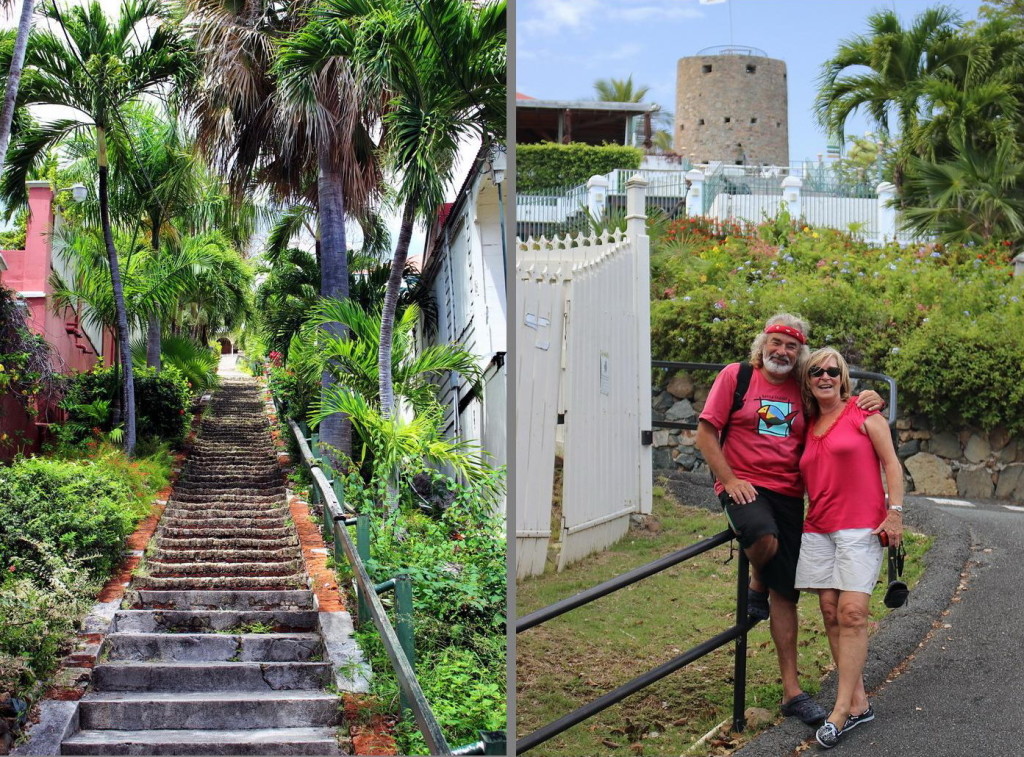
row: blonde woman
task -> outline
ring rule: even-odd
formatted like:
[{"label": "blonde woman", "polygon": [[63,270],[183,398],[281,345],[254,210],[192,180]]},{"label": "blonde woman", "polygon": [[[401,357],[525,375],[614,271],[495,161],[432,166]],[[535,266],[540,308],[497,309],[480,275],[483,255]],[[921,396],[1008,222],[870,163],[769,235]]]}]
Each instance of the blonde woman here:
[{"label": "blonde woman", "polygon": [[[825,348],[812,352],[803,369],[802,389],[810,417],[800,468],[810,503],[805,519],[795,582],[796,588],[817,591],[828,638],[839,676],[836,703],[824,724],[816,731],[816,739],[824,748],[833,748],[845,732],[875,717],[863,685],[863,670],[867,654],[867,628],[869,601],[884,555],[881,539],[896,547],[902,541],[903,475],[886,421],[879,413],[863,410],[850,400],[849,370],[845,359],[835,349]],[[879,463],[885,471],[888,500],[879,473]]]}]

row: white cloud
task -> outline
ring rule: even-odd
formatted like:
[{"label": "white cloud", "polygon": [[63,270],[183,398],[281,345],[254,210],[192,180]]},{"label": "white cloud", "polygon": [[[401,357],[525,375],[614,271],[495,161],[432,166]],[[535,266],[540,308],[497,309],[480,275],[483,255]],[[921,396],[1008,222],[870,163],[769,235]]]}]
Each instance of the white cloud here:
[{"label": "white cloud", "polygon": [[687,18],[699,18],[704,16],[699,8],[680,0],[665,0],[661,2],[630,3],[609,8],[609,17],[627,22],[664,21]]},{"label": "white cloud", "polygon": [[519,31],[529,34],[555,35],[588,28],[601,7],[597,0],[544,0],[527,4],[520,12]]}]

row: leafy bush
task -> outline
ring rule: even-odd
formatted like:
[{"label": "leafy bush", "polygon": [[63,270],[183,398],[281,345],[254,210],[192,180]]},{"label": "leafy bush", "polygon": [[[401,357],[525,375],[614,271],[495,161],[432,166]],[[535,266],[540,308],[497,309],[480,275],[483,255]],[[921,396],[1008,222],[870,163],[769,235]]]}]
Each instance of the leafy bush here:
[{"label": "leafy bush", "polygon": [[45,579],[48,569],[40,544],[55,551],[65,559],[87,561],[87,572],[93,576],[105,576],[120,560],[124,539],[149,508],[134,497],[129,486],[107,467],[88,462],[28,458],[19,460],[11,468],[0,469],[0,566],[15,573],[23,570]]},{"label": "leafy bush", "polygon": [[591,176],[606,174],[616,169],[639,169],[644,153],[640,148],[611,145],[596,146],[576,143],[567,144],[543,143],[530,145],[518,145],[516,149],[516,190],[521,193],[538,193],[544,190],[568,187],[586,183]]},{"label": "leafy bush", "polygon": [[319,385],[305,378],[303,373],[290,368],[271,364],[268,384],[272,393],[277,399],[283,416],[297,421],[305,421],[309,413],[309,409],[319,393]]},{"label": "leafy bush", "polygon": [[[137,415],[137,433],[139,438],[156,437],[175,445],[180,444],[188,430],[190,418],[187,412],[191,402],[191,395],[187,381],[175,368],[167,366],[158,374],[151,368],[136,368],[134,374]],[[116,404],[118,388],[114,368],[110,367],[79,374],[69,380],[63,405],[68,409],[69,425],[80,425],[94,422],[93,410],[98,402],[108,401],[110,409]],[[96,426],[103,431],[110,431],[112,422],[109,412],[104,421]],[[84,435],[73,434],[67,441],[76,441]]]},{"label": "leafy bush", "polygon": [[[788,223],[769,223],[758,228],[722,230],[674,223],[652,236],[652,354],[655,359],[727,363],[747,356],[751,342],[767,318],[780,311],[798,313],[811,322],[810,345],[835,347],[857,368],[891,374],[897,379],[902,409],[930,416],[937,424],[976,423],[987,430],[999,425],[1021,429],[1020,401],[1013,403],[1021,361],[1004,324],[1021,322],[1024,311],[1020,283],[1012,279],[1005,248],[944,248],[932,245],[871,247],[837,231],[789,228]],[[992,354],[999,355],[1012,370],[988,372]]]},{"label": "leafy bush", "polygon": [[988,313],[975,317],[943,313],[930,319],[911,335],[888,361],[889,371],[896,380],[904,402],[927,413],[934,427],[957,430],[966,424],[988,429],[1004,424],[1011,433],[1024,432],[1024,416],[1019,412],[1024,405],[1024,346],[1017,333],[1007,328],[1002,314]]},{"label": "leafy bush", "polygon": [[[478,488],[464,487],[436,472],[431,476],[435,491],[447,491],[449,495],[423,499],[431,513],[406,509],[375,523],[368,571],[375,582],[382,582],[402,572],[412,577],[417,674],[426,696],[448,740],[454,745],[477,740],[479,730],[502,730],[505,725],[506,546],[504,514],[495,512],[489,492],[496,484],[483,484]],[[398,688],[377,633],[367,630],[358,635],[374,669],[374,691],[384,702],[396,700]],[[427,749],[419,733],[412,728],[399,731],[400,746],[404,754],[427,754]],[[345,487],[348,504],[365,507],[374,495],[351,482]]]},{"label": "leafy bush", "polygon": [[45,578],[23,575],[15,565],[15,570],[4,569],[0,585],[0,658],[0,693],[12,692],[26,698],[39,694],[40,685],[56,668],[60,657],[69,651],[67,647],[79,620],[91,604],[96,588],[82,562],[74,559],[67,560],[60,557],[49,547],[41,542],[33,545],[45,570]]}]

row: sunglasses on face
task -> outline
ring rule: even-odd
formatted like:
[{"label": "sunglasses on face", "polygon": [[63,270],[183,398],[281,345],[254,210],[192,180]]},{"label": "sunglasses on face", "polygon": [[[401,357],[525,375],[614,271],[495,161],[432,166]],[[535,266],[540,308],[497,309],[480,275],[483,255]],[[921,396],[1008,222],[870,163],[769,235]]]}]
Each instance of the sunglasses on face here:
[{"label": "sunglasses on face", "polygon": [[835,378],[839,377],[841,373],[840,367],[832,367],[824,368],[820,366],[815,366],[810,368],[808,372],[810,376],[816,378],[826,374],[830,377]]}]

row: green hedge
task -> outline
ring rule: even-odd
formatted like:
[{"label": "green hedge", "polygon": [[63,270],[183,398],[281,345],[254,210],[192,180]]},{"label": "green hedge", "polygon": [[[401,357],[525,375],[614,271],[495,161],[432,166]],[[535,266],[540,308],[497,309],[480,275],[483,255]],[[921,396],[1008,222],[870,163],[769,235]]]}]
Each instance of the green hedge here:
[{"label": "green hedge", "polygon": [[[190,419],[187,411],[192,401],[188,383],[181,373],[168,365],[158,375],[154,368],[134,368],[135,395],[137,414],[137,435],[141,439],[154,437],[178,445],[188,431]],[[79,374],[70,379],[65,397],[64,405],[70,408],[68,420],[72,423],[80,423],[88,419],[76,415],[75,405],[86,405],[102,400],[109,400],[111,409],[116,405],[115,396],[118,389],[114,369],[110,367]],[[111,426],[110,415],[101,427],[102,431],[109,431]]]},{"label": "green hedge", "polygon": [[892,375],[897,381],[901,410],[928,416],[936,428],[958,429],[967,424],[990,430],[998,426],[1024,432],[1024,342],[1018,336],[1024,320],[1024,285],[1011,277],[1012,267],[1003,244],[985,248],[946,248],[930,245],[872,247],[842,233],[823,229],[793,228],[782,234],[764,234],[760,229],[738,230],[726,236],[708,234],[682,219],[661,227],[651,224],[652,242],[652,354],[655,359],[715,362],[728,362],[746,357],[752,340],[768,317],[780,311],[800,314],[811,322],[810,345],[837,347],[856,367]]},{"label": "green hedge", "polygon": [[613,145],[596,146],[573,143],[569,144],[543,143],[530,145],[517,145],[516,150],[516,191],[520,193],[539,193],[544,190],[559,189],[586,183],[592,176],[606,174],[616,169],[639,169],[644,153],[638,148]]},{"label": "green hedge", "polygon": [[77,462],[39,458],[18,460],[13,466],[0,470],[0,567],[17,576],[25,572],[38,577],[47,576],[46,555],[49,549],[67,560],[84,560],[88,574],[98,577],[107,575],[118,563],[122,554],[124,540],[144,512],[128,484],[105,467],[86,461]]}]

